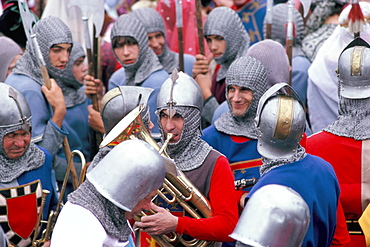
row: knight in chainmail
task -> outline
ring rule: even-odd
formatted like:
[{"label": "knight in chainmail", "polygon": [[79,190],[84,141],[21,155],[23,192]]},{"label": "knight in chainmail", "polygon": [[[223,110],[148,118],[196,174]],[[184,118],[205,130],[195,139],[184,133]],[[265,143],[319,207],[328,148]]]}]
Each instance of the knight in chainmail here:
[{"label": "knight in chainmail", "polygon": [[[66,111],[64,99],[62,91],[56,83],[52,83],[52,90],[43,89],[49,92],[43,95],[42,88],[44,81],[41,72],[37,54],[31,42],[27,42],[26,50],[22,56],[17,62],[13,71],[4,82],[19,90],[25,97],[29,103],[33,115],[32,122],[33,127],[32,134],[32,141],[49,150],[52,155],[55,155],[68,132],[62,125]],[[63,21],[56,17],[48,17],[37,22],[33,28],[33,32],[36,36],[41,52],[42,57],[46,64],[46,68],[51,78],[56,78],[60,77],[68,60],[70,50],[72,46],[72,36],[68,27]],[[52,52],[53,47],[60,49],[57,64],[52,64],[49,56]]]},{"label": "knight in chainmail", "polygon": [[[249,35],[245,29],[240,18],[235,11],[227,7],[216,7],[209,14],[204,25],[204,36],[206,39],[211,52],[215,56],[214,59],[217,64],[215,73],[206,77],[203,74],[209,73],[210,69],[209,63],[205,56],[200,54],[196,56],[196,60],[193,67],[193,76],[202,89],[205,106],[204,106],[202,118],[202,128],[209,126],[211,122],[213,114],[218,105],[225,101],[225,80],[227,71],[231,63],[236,59],[245,55],[250,43]],[[222,39],[225,44],[224,50],[220,50],[221,48],[212,47],[212,39],[209,37],[220,39]],[[210,89],[208,85],[212,85]]]},{"label": "knight in chainmail", "polygon": [[151,201],[163,183],[165,175],[165,164],[163,159],[157,151],[146,142],[139,140],[128,140],[119,144],[100,161],[98,166],[88,173],[85,181],[72,193],[68,197],[68,201],[61,211],[56,223],[53,233],[51,245],[56,247],[61,246],[68,246],[72,243],[76,246],[109,246],[113,247],[126,246],[131,234],[133,231],[128,221],[135,216],[139,216],[142,211],[150,208]]},{"label": "knight in chainmail", "polygon": [[[2,195],[6,195],[6,189],[11,187],[15,191],[24,192],[24,194],[13,193],[6,198],[10,199],[13,197],[23,196],[26,198],[31,191],[25,192],[27,188],[27,184],[32,183],[37,181],[41,181],[42,188],[51,191],[46,198],[43,210],[43,219],[47,220],[50,210],[54,209],[57,202],[57,194],[54,183],[52,169],[52,159],[51,155],[47,150],[36,145],[30,142],[31,138],[32,124],[31,122],[32,116],[30,108],[24,96],[16,89],[4,83],[0,83],[0,96],[1,100],[0,105],[0,187],[2,190]],[[25,237],[21,232],[27,231],[28,225],[23,223],[29,219],[22,219],[22,222],[25,227],[21,228],[12,229],[8,221],[10,217],[6,217],[6,220],[1,223],[1,226],[8,237],[11,244],[17,246],[29,246],[31,242],[30,237]],[[25,211],[29,212],[31,217],[32,210],[37,203],[36,200],[37,194],[34,200],[23,201],[23,208],[13,207],[9,204],[7,206],[7,212],[15,212],[15,214],[20,215]],[[41,195],[41,188],[39,192]],[[17,222],[13,221],[13,224]]]},{"label": "knight in chainmail", "polygon": [[[89,117],[88,106],[90,103],[84,92],[83,86],[84,82],[83,78],[87,71],[87,66],[84,62],[86,54],[82,46],[76,42],[74,42],[66,68],[58,75],[55,78],[56,82],[61,89],[63,93],[67,111],[64,120],[64,127],[68,132],[68,139],[70,150],[78,150],[82,152],[87,161],[89,161],[91,143],[91,133],[89,128],[88,115]],[[53,161],[53,168],[54,168],[59,188],[63,187],[62,186],[68,164],[63,147],[60,147]],[[74,163],[78,176],[80,175],[82,165],[80,157],[76,156],[74,158]],[[69,181],[66,186],[66,190],[64,194],[64,201],[67,201],[67,195],[74,190],[71,181]]]},{"label": "knight in chainmail", "polygon": [[[298,93],[305,105],[306,104],[306,100],[308,72],[308,68],[310,67],[311,63],[302,49],[302,41],[305,36],[304,21],[302,16],[297,9],[293,8],[294,36],[293,41],[292,56],[291,60],[292,64],[292,78],[291,83],[296,92]],[[273,6],[272,11],[271,39],[272,39],[280,43],[285,47],[286,45],[286,30],[287,18],[289,9],[288,4],[281,3]]]},{"label": "knight in chainmail", "polygon": [[361,229],[358,223],[358,220],[367,206],[370,199],[368,192],[369,184],[368,179],[369,165],[366,159],[368,154],[367,147],[370,138],[369,105],[370,101],[369,82],[370,75],[367,62],[370,54],[370,48],[369,44],[359,37],[347,45],[340,55],[338,61],[338,67],[337,71],[338,77],[339,116],[335,121],[316,134],[307,138],[307,151],[324,159],[332,165],[340,181],[341,195],[340,199],[348,226],[341,226],[344,232],[348,234],[347,227],[350,235],[350,245],[357,246],[365,246],[365,238],[361,230],[356,236],[351,233],[357,229]]},{"label": "knight in chainmail", "polygon": [[[172,211],[176,216],[158,206],[154,207],[155,211],[161,210],[163,213],[145,217],[145,222],[136,222],[137,226],[143,228],[143,232],[153,235],[161,235],[172,231],[181,234],[185,234],[192,238],[220,242],[232,241],[228,236],[235,226],[237,219],[237,207],[234,194],[233,177],[227,159],[201,139],[200,121],[203,102],[200,88],[193,78],[182,72],[173,71],[169,79],[164,82],[158,95],[158,101],[157,115],[162,139],[160,145],[164,144],[169,134],[174,134],[165,149],[167,153],[174,161],[178,169],[182,171],[185,175],[210,203],[212,207],[212,215],[208,218],[195,219],[190,217],[183,208],[177,202],[172,205],[159,198],[154,202]],[[149,237],[144,235],[140,242],[147,246],[149,245],[145,239]]]},{"label": "knight in chainmail", "polygon": [[[307,99],[309,119],[311,127],[313,133],[319,132],[338,118],[338,109],[339,99],[337,91],[338,91],[338,81],[337,74],[332,72],[337,69],[339,56],[346,46],[352,41],[354,36],[348,24],[351,17],[352,4],[347,4],[339,15],[338,20],[339,25],[337,24],[332,34],[324,42],[311,65],[308,71],[309,73],[307,93]],[[369,43],[370,41],[370,23],[363,21],[361,26],[362,28],[360,35],[362,39]],[[361,9],[363,16],[370,16],[370,2],[360,1],[357,10]]]},{"label": "knight in chainmail", "polygon": [[[259,99],[266,90],[267,84],[266,69],[259,60],[249,56],[245,56],[235,60],[230,66],[226,76],[226,87],[225,94],[227,98],[228,111],[222,114],[212,125],[205,129],[202,138],[210,145],[228,158],[231,168],[234,174],[237,199],[243,205],[242,200],[246,193],[251,187],[241,188],[237,186],[244,180],[259,179],[259,168],[261,164],[261,157],[257,150],[257,140],[259,132],[255,123],[256,112]],[[237,109],[244,107],[242,112]]]},{"label": "knight in chainmail", "polygon": [[[142,7],[130,12],[139,19],[145,27],[148,35],[149,41],[149,45],[158,57],[160,62],[165,70],[170,74],[174,68],[179,69],[179,54],[175,52],[171,51],[166,42],[166,34],[164,22],[161,16],[155,9],[147,7]],[[195,57],[189,54],[183,54],[184,72],[191,76],[192,76],[192,70]]]},{"label": "knight in chainmail", "polygon": [[298,95],[291,86],[285,83],[278,83],[265,92],[262,96],[258,104],[256,121],[259,131],[257,150],[261,154],[263,163],[260,169],[261,177],[251,190],[245,199],[245,203],[248,205],[248,200],[262,187],[271,184],[277,184],[289,187],[296,191],[304,200],[308,206],[310,214],[310,222],[301,246],[329,246],[331,245],[337,224],[345,223],[344,219],[337,219],[337,210],[339,199],[340,190],[337,178],[333,168],[329,163],[318,157],[307,153],[300,143],[304,133],[305,127],[306,116],[303,104]]},{"label": "knight in chainmail", "polygon": [[[289,61],[286,52],[285,48],[278,42],[270,39],[267,39],[262,41],[258,42],[250,47],[247,52],[247,56],[254,57],[262,63],[266,70],[267,84],[267,89],[277,83],[284,82],[289,82]],[[225,100],[215,111],[212,120],[212,124],[225,112],[229,111],[228,103]]]},{"label": "knight in chainmail", "polygon": [[145,106],[141,113],[141,118],[144,125],[143,128],[149,133],[154,126],[150,119],[149,108],[147,104],[148,99],[153,90],[149,88],[136,86],[122,86],[109,90],[103,97],[101,101],[100,114],[104,125],[105,133],[105,137],[112,131],[117,134],[111,138],[110,142],[105,146],[100,148],[98,152],[93,159],[87,170],[89,172],[98,165],[101,159],[103,158],[119,143],[130,138],[130,134],[124,137],[125,130],[121,129],[117,125],[122,119],[139,105],[144,104]]},{"label": "knight in chainmail", "polygon": [[[154,124],[153,133],[159,134],[156,120],[155,109],[157,108],[156,100],[161,84],[168,78],[168,74],[164,69],[158,58],[148,44],[148,39],[146,30],[143,24],[132,14],[123,14],[115,22],[111,33],[112,47],[116,58],[121,64],[123,68],[116,71],[109,80],[109,90],[110,90],[118,86],[140,86],[152,88],[154,90],[149,99],[148,103],[150,110],[150,117]],[[125,63],[115,52],[119,41],[126,37],[129,37],[134,39],[139,48],[139,53],[137,58],[134,63]]]}]

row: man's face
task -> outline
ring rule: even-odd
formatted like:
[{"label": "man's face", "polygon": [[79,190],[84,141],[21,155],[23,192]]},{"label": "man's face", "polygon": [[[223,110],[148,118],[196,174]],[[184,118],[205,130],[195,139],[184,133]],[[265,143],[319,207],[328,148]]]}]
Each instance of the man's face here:
[{"label": "man's face", "polygon": [[132,210],[131,212],[125,212],[125,218],[128,220],[132,219],[135,215],[139,215],[141,212],[142,211],[146,210],[150,210],[151,206],[151,202],[153,198],[156,194],[157,193],[157,189],[156,189],[151,192],[144,198],[136,204],[136,205]]},{"label": "man's face", "polygon": [[164,45],[165,43],[165,39],[163,33],[159,31],[151,33],[148,34],[148,40],[149,46],[155,53],[158,56],[162,54]]},{"label": "man's face", "polygon": [[177,143],[180,139],[182,132],[184,124],[184,120],[182,116],[181,115],[177,113],[170,119],[169,115],[168,110],[162,110],[160,114],[160,123],[162,127],[162,128],[166,138],[168,133],[174,134],[171,140],[170,139],[170,143]]},{"label": "man's face", "polygon": [[85,57],[83,56],[79,58],[74,62],[73,68],[73,72],[76,79],[78,81],[82,84],[84,83],[84,78],[87,73],[88,68],[86,64],[84,62]]},{"label": "man's face", "polygon": [[62,43],[54,45],[50,48],[49,56],[50,62],[55,68],[61,69],[63,69],[65,68],[68,61],[72,45],[67,43]]},{"label": "man's face", "polygon": [[128,65],[130,64],[134,64],[137,60],[139,56],[139,46],[137,43],[125,41],[125,37],[121,37],[117,43],[114,49],[114,52],[121,63]]},{"label": "man's face", "polygon": [[210,50],[213,54],[215,58],[222,56],[226,49],[226,41],[222,36],[216,35],[207,35],[206,38],[207,44]]},{"label": "man's face", "polygon": [[20,130],[16,130],[18,131],[11,132],[4,136],[3,141],[3,146],[6,156],[11,159],[17,159],[21,157],[29,147],[31,139],[31,136],[30,131]]},{"label": "man's face", "polygon": [[233,85],[229,85],[231,86],[228,86],[228,93],[227,95],[232,108],[232,111],[235,116],[242,116],[245,114],[249,107],[253,99],[253,94],[251,90],[245,87],[241,87]]}]

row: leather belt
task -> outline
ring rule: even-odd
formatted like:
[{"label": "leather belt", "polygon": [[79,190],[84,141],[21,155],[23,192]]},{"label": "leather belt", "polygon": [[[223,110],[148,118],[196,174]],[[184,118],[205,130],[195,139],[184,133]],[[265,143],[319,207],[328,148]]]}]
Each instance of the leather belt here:
[{"label": "leather belt", "polygon": [[347,228],[348,230],[350,235],[364,235],[363,231],[362,231],[361,227],[358,222],[358,220],[348,220],[347,218],[346,222],[347,224]]}]

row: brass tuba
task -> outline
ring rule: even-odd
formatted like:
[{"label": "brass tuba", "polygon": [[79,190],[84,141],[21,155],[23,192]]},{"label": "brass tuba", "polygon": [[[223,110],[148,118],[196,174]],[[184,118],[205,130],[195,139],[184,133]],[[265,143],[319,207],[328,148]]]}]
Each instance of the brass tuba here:
[{"label": "brass tuba", "polygon": [[[71,170],[73,174],[77,174],[76,171],[73,160],[74,154],[80,156],[81,161],[83,169],[86,164],[85,158],[82,152],[78,150],[75,150],[69,153],[68,160],[68,164],[63,183],[60,193],[58,202],[55,211],[50,211],[47,221],[42,220],[42,209],[45,202],[46,197],[49,192],[43,189],[42,206],[38,218],[38,222],[36,226],[34,237],[32,243],[32,247],[36,247],[41,246],[45,243],[50,240],[50,237],[58,216],[63,205],[63,199],[65,190]],[[75,189],[83,182],[84,178],[84,174],[81,174],[79,181],[73,175],[71,180],[75,180],[73,184]],[[41,234],[41,238],[36,240],[38,236],[38,231],[42,224],[46,224],[46,227]]]},{"label": "brass tuba", "polygon": [[[100,145],[100,148],[107,145],[113,141],[117,142],[121,142],[129,139],[133,139],[137,138],[147,142],[159,152],[162,156],[166,158],[166,174],[162,188],[158,190],[158,195],[169,204],[178,203],[183,207],[188,214],[197,219],[202,218],[207,218],[211,217],[211,209],[209,201],[177,167],[167,154],[165,148],[172,137],[172,135],[168,135],[165,143],[162,148],[157,143],[146,128],[142,120],[141,113],[144,107],[143,103],[133,110],[127,115],[109,132]],[[193,246],[202,247],[212,245],[212,242],[196,239],[186,240],[179,234],[173,232],[168,235],[160,235],[152,236],[162,247],[171,247],[178,243],[182,243],[185,246]],[[140,218],[146,214],[142,211],[140,215],[134,217],[136,221],[140,221]],[[168,192],[171,197],[170,199],[163,193]],[[155,213],[153,210],[151,213]]]}]

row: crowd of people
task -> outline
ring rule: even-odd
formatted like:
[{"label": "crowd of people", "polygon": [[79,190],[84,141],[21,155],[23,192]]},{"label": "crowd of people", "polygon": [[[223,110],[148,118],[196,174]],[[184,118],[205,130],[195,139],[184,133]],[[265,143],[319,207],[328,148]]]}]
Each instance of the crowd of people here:
[{"label": "crowd of people", "polygon": [[[82,19],[63,1],[56,0],[40,1],[36,0],[23,5],[28,11],[21,11],[17,1],[1,1],[0,30],[0,137],[0,246],[131,246],[238,246],[335,246],[366,247],[369,230],[361,222],[370,222],[363,214],[370,202],[370,154],[367,144],[370,139],[370,58],[370,1],[330,0],[326,1],[228,0],[209,0],[180,2],[173,0],[104,1],[104,11],[89,14],[100,17],[89,19],[95,27],[90,48],[82,38],[89,28],[83,28]],[[80,158],[71,154],[75,150],[80,153]],[[81,10],[87,6],[81,1]]]}]

